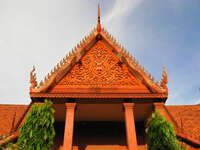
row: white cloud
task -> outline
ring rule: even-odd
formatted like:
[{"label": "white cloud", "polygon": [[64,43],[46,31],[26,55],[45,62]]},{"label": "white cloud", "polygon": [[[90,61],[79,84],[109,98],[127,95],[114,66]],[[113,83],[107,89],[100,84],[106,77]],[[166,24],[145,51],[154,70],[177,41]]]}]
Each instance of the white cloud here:
[{"label": "white cloud", "polygon": [[8,1],[6,0],[1,2],[0,8],[3,7],[0,11],[0,52],[0,71],[1,75],[0,82],[1,83],[0,90],[0,104],[27,104],[30,102],[29,91],[29,73],[33,65],[35,65],[38,79],[39,82],[53,67],[72,47],[76,45],[79,41],[90,28],[88,28],[92,23],[91,5],[80,0],[72,1],[43,1],[37,0],[29,2],[25,0],[13,1]]},{"label": "white cloud", "polygon": [[102,19],[103,23],[103,27],[105,24],[105,28],[108,29],[113,29],[108,31],[111,33],[116,38],[121,36],[126,31],[122,30],[125,26],[126,26],[124,20],[131,13],[137,8],[141,5],[140,4],[145,0],[115,0],[115,1],[112,8]]},{"label": "white cloud", "polygon": [[114,20],[119,19],[131,11],[138,6],[139,6],[139,4],[144,0],[116,0],[114,6],[111,10],[110,13],[109,12],[105,18],[105,22],[108,23],[112,22]]}]

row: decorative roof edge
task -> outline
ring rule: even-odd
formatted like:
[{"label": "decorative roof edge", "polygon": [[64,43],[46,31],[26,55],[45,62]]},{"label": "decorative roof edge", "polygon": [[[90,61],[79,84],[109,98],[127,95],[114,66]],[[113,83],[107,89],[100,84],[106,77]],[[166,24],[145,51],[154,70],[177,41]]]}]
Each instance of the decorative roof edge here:
[{"label": "decorative roof edge", "polygon": [[101,28],[100,32],[99,33],[98,26],[96,26],[90,33],[81,40],[79,44],[78,44],[52,69],[50,73],[48,73],[42,81],[41,81],[38,86],[36,79],[35,66],[30,73],[30,81],[31,85],[30,88],[30,92],[45,92],[48,88],[55,80],[62,71],[74,64],[77,63],[84,54],[84,50],[92,40],[96,39],[97,36],[100,35],[108,42],[110,43],[119,54],[120,59],[125,62],[131,67],[129,68],[136,71],[141,75],[142,75],[145,81],[150,87],[149,87],[152,91],[154,93],[161,93],[168,94],[167,81],[167,73],[165,69],[163,69],[162,78],[160,82],[156,82],[151,74],[145,70],[143,66],[139,64],[135,57],[134,57],[118,42],[117,41],[105,28]]}]

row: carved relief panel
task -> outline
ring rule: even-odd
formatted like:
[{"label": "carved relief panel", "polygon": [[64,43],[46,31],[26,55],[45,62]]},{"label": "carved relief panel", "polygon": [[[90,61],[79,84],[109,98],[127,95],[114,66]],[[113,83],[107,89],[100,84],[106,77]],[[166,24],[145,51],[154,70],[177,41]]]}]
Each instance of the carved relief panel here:
[{"label": "carved relief panel", "polygon": [[81,58],[80,63],[75,64],[69,72],[60,81],[52,90],[52,91],[56,91],[61,88],[132,88],[140,88],[145,89],[147,88],[128,71],[128,67],[124,64],[120,62],[119,58],[108,48],[104,42],[100,41],[99,41],[88,51],[87,51],[85,55]]}]

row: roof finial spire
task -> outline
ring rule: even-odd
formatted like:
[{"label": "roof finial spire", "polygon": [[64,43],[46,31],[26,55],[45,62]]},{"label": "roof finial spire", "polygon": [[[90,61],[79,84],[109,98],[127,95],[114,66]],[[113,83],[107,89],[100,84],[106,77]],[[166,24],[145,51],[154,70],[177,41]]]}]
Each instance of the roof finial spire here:
[{"label": "roof finial spire", "polygon": [[30,87],[30,91],[35,88],[37,87],[37,82],[36,77],[35,68],[33,65],[33,68],[31,72],[30,73],[30,80],[31,86]]},{"label": "roof finial spire", "polygon": [[161,83],[160,84],[162,88],[167,89],[168,78],[166,68],[167,67],[163,66],[162,75]]},{"label": "roof finial spire", "polygon": [[101,26],[100,13],[100,5],[98,3],[98,17],[97,28],[97,32],[101,32]]}]

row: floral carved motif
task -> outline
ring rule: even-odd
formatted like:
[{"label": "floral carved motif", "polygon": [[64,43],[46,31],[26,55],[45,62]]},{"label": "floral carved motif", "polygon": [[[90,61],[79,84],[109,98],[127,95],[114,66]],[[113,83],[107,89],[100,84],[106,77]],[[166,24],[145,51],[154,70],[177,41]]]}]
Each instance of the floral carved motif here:
[{"label": "floral carved motif", "polygon": [[111,88],[109,87],[117,88],[122,87],[129,88],[141,85],[140,81],[136,80],[128,70],[128,68],[125,64],[121,63],[119,59],[102,41],[98,41],[90,50],[86,52],[86,53],[79,62],[80,63],[75,64],[73,67],[64,77],[58,84],[57,86],[72,87],[89,87],[87,88],[94,87],[100,87]]}]

